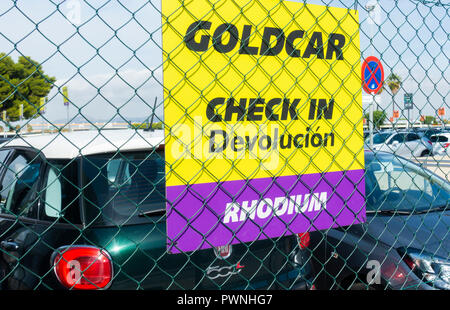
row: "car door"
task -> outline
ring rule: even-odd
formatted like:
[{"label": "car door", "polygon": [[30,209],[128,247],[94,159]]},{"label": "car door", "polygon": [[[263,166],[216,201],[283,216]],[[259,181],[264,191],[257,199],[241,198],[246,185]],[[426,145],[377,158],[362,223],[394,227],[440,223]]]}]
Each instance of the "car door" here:
[{"label": "car door", "polygon": [[[257,241],[246,244],[236,244],[215,249],[204,249],[186,253],[170,254],[167,248],[165,182],[165,167],[164,154],[160,151],[151,153],[145,152],[94,155],[83,158],[82,165],[83,184],[85,201],[84,206],[85,219],[89,226],[84,232],[85,237],[96,245],[108,251],[114,264],[115,274],[111,289],[198,289],[249,288],[257,289],[268,288],[291,288],[299,278],[300,263],[297,239],[294,235],[281,238]],[[305,259],[302,267],[308,264],[309,260]]]},{"label": "car door", "polygon": [[423,151],[425,147],[426,146],[422,145],[420,137],[416,134],[412,133],[410,133],[406,135],[405,140],[405,149],[406,147],[405,153],[406,151],[410,154],[414,154],[421,155]]},{"label": "car door", "polygon": [[37,216],[37,196],[39,177],[42,166],[42,162],[37,155],[24,150],[11,150],[3,164],[1,175],[0,190],[0,242],[1,258],[0,267],[2,270],[2,277],[1,282],[3,287],[14,289],[28,288],[26,284],[30,273],[25,271],[26,265],[25,253],[27,253],[38,238],[34,232],[34,227]]},{"label": "car door", "polygon": [[449,145],[449,140],[447,136],[443,135],[433,135],[430,139],[430,140],[433,144],[433,154],[443,154],[448,147]]},{"label": "car door", "polygon": [[404,138],[404,134],[398,133],[397,132],[387,143],[387,151],[390,152],[394,153],[398,155],[403,155],[405,152]]},{"label": "car door", "polygon": [[[0,150],[0,161],[4,158],[0,175],[0,250],[1,288],[16,289],[55,288],[59,287],[51,266],[50,257],[54,250],[64,244],[72,244],[80,234],[80,229],[75,219],[78,207],[74,198],[77,194],[71,195],[66,186],[61,186],[60,175],[69,169],[77,170],[71,165],[64,169],[59,169],[55,163],[50,167],[45,159],[33,150],[23,149],[8,150],[6,158],[4,152]],[[71,181],[76,183],[76,179],[71,176]],[[62,204],[66,206],[63,210]]]}]

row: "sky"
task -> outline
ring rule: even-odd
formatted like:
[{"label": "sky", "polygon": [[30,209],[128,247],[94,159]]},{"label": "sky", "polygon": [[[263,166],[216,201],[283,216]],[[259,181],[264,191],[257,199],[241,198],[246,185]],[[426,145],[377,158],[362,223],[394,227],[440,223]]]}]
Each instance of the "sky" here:
[{"label": "sky", "polygon": [[[49,94],[45,119],[51,122],[65,121],[67,113],[59,88],[68,85],[70,102],[69,117],[81,116],[90,122],[109,121],[119,116],[126,120],[145,119],[151,115],[156,101],[157,121],[163,118],[162,64],[160,0],[16,0],[1,0],[0,5],[0,52],[4,52],[16,60],[21,55],[28,56],[41,63],[45,73],[56,78],[56,85]],[[413,92],[415,108],[410,117],[418,118],[422,115],[435,115],[438,107],[445,107],[448,119],[450,114],[449,95],[450,70],[449,65],[450,1],[400,0],[379,0],[375,11],[369,16],[366,5],[373,4],[377,0],[359,1],[305,1],[307,3],[354,9],[359,10],[361,50],[362,59],[372,55],[381,59],[386,77],[393,71],[403,78],[403,87],[394,99],[398,105],[403,105],[403,93]],[[380,107],[392,112],[392,96],[385,90],[381,95]],[[38,118],[32,122],[42,122]]]}]

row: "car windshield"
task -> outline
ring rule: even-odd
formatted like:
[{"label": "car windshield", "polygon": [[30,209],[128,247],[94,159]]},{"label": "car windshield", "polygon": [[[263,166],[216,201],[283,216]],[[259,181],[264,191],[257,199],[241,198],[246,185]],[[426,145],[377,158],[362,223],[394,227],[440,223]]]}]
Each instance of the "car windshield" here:
[{"label": "car windshield", "polygon": [[[390,133],[378,133],[373,136],[373,143],[376,144],[381,144],[385,142],[391,135]],[[367,141],[369,141],[368,139]]]},{"label": "car windshield", "polygon": [[438,207],[444,207],[448,205],[450,201],[450,187],[449,183],[421,167],[401,158],[385,153],[366,153],[366,171],[365,173],[367,210],[378,211],[424,211]]},{"label": "car windshield", "polygon": [[138,215],[149,211],[162,210],[166,209],[165,190],[165,167],[164,154],[158,151],[152,152],[120,153],[112,155],[96,155],[83,158],[82,171],[84,190],[84,199],[85,219],[88,224],[94,223],[98,225],[118,225],[137,224],[149,220]]}]

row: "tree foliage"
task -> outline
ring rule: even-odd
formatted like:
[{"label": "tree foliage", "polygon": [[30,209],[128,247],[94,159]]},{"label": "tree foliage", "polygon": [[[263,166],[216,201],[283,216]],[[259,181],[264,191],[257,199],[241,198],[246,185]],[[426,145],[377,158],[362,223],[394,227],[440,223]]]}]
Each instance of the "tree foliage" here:
[{"label": "tree foliage", "polygon": [[[381,111],[377,110],[373,112],[373,123],[375,128],[380,128],[384,123],[387,118],[387,115],[385,111]],[[368,123],[370,119],[370,117],[369,113],[367,113],[364,116],[366,119]]]},{"label": "tree foliage", "polygon": [[55,78],[44,74],[42,67],[38,62],[34,61],[29,57],[19,56],[17,63],[9,56],[0,52],[0,113],[6,110],[7,121],[17,121],[20,117],[20,105],[23,104],[23,117],[26,119],[34,118],[39,116],[38,111],[40,103],[40,98],[47,96],[56,80]]},{"label": "tree foliage", "polygon": [[423,122],[425,124],[429,125],[433,124],[437,124],[437,122],[435,118],[436,117],[430,116],[425,116]]},{"label": "tree foliage", "polygon": [[385,83],[389,88],[391,91],[391,93],[395,95],[398,91],[400,88],[402,84],[402,80],[400,76],[398,74],[392,73],[391,73],[386,80]]}]

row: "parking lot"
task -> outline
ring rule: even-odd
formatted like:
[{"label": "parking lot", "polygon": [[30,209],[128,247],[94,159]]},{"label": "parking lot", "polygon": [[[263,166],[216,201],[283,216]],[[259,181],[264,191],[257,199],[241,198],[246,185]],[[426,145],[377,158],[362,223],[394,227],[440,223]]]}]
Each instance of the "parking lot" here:
[{"label": "parking lot", "polygon": [[[289,291],[295,302],[302,300],[302,290],[450,290],[450,148],[448,27],[450,4],[441,1],[237,0],[162,0],[115,0],[15,1],[0,1],[0,290],[152,290],[167,305],[270,304],[284,301],[260,291]],[[175,290],[176,301],[164,298],[167,290]],[[205,292],[226,291],[215,299]]]},{"label": "parking lot", "polygon": [[432,172],[447,180],[448,181],[450,181],[450,156],[446,155],[434,155],[436,156],[432,156],[423,158],[418,158],[414,161],[416,162],[424,167],[428,169]]}]

